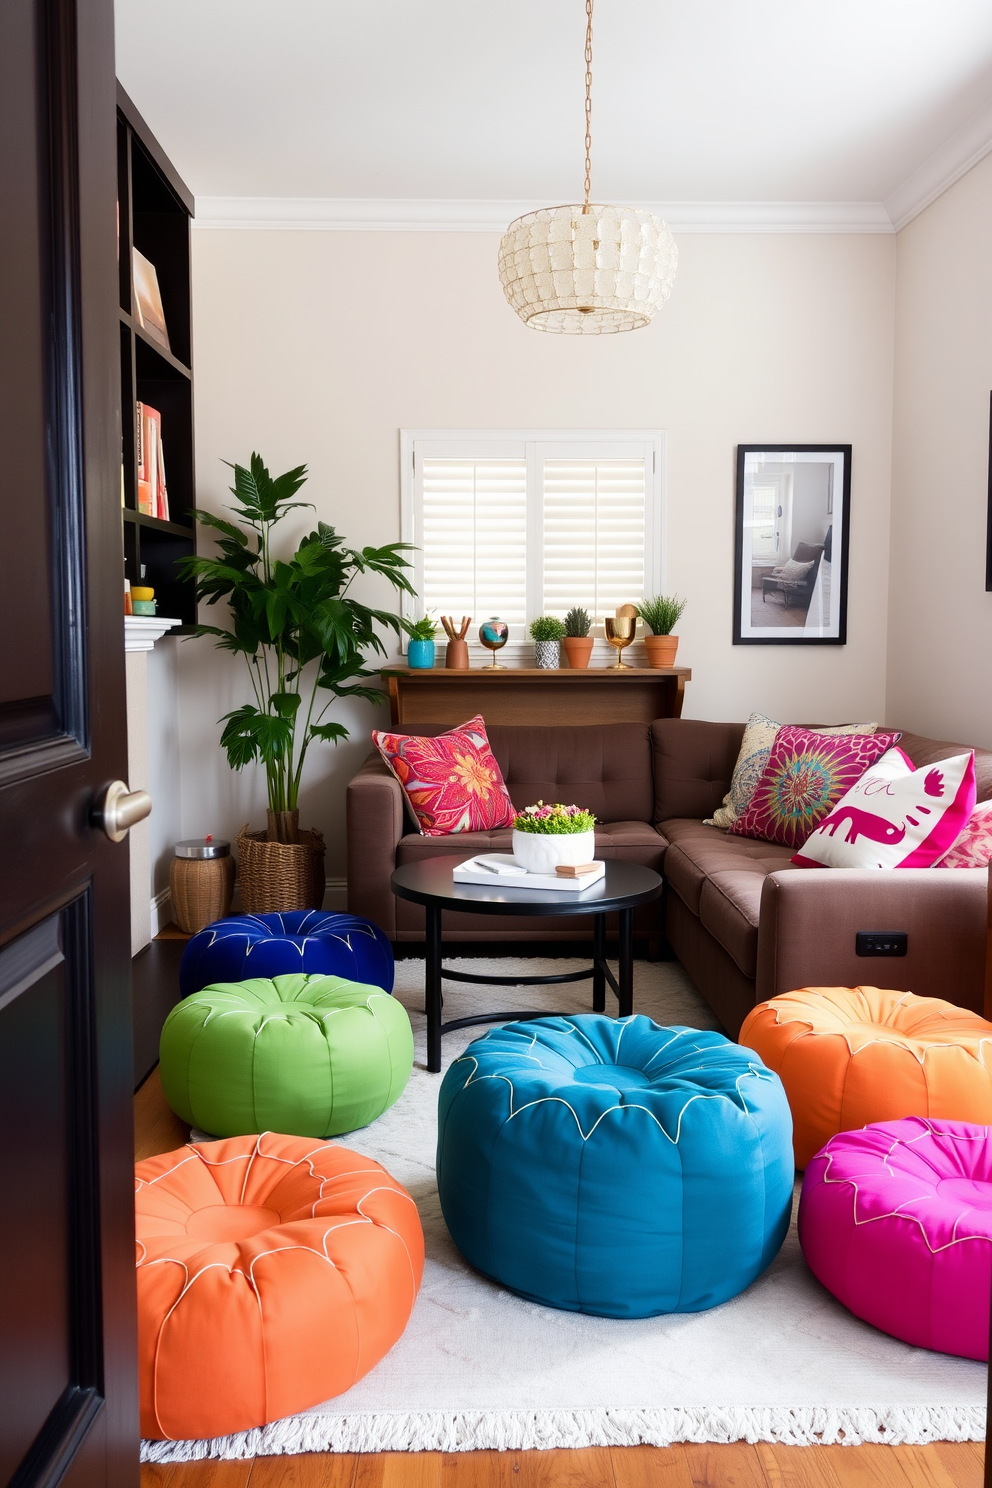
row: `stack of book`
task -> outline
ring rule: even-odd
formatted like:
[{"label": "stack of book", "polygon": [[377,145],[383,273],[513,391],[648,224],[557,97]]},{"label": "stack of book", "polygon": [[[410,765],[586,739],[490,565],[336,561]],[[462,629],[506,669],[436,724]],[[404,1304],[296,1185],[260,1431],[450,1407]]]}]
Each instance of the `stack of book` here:
[{"label": "stack of book", "polygon": [[166,521],[170,520],[161,431],[161,412],[140,401],[136,403],[137,473],[137,508],[140,512]]}]

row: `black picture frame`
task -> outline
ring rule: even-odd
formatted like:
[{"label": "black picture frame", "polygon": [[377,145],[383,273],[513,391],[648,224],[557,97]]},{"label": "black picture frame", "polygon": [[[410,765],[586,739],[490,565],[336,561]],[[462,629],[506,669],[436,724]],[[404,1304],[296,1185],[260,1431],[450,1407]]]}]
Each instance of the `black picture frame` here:
[{"label": "black picture frame", "polygon": [[986,580],[984,589],[988,592],[992,592],[992,393],[990,393],[989,457],[987,516]]},{"label": "black picture frame", "polygon": [[[737,445],[733,633],[733,645],[845,645],[847,641],[847,620],[852,444],[800,444],[756,443]],[[836,471],[838,460],[842,464],[839,501],[836,480],[828,488],[830,499],[829,522],[813,572],[818,575],[821,564],[829,561],[831,576],[831,633],[804,634],[801,625],[791,621],[788,625],[767,627],[775,634],[761,635],[752,617],[752,602],[754,562],[750,547],[751,536],[745,525],[745,480],[750,456],[783,456],[781,463],[809,464],[809,456],[824,455]],[[796,588],[774,587],[769,559],[769,573],[762,581],[762,593],[772,597],[781,592],[784,611],[792,608],[792,596],[804,597]],[[811,602],[812,588],[802,614],[807,614]],[[990,542],[992,546],[992,508],[990,504]],[[742,613],[746,594],[748,607],[747,617]],[[748,566],[748,583],[744,584],[745,561]],[[990,545],[989,571],[992,576],[992,549]],[[837,601],[834,609],[833,590],[835,582]]]}]

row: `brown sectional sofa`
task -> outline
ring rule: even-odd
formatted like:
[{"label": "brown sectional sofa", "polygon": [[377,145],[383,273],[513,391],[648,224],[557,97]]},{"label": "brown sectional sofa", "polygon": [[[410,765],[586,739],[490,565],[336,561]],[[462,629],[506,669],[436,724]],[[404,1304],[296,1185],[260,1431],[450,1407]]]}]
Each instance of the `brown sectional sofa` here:
[{"label": "brown sectional sofa", "polygon": [[[636,912],[634,933],[659,947],[664,938],[732,1036],[754,1003],[801,985],[882,984],[946,998],[982,1010],[988,875],[985,870],[851,870],[795,868],[788,849],[702,825],[727,792],[744,725],[664,718],[653,723],[558,727],[490,726],[488,733],[512,798],[518,809],[538,799],[576,801],[597,815],[597,857],[636,862],[663,872],[667,884],[663,899]],[[393,867],[442,854],[463,858],[480,851],[510,851],[510,830],[436,838],[421,837],[407,816],[400,787],[375,753],[352,780],[347,793],[349,910],[375,920],[396,943],[423,940],[423,911],[393,897],[388,884]],[[585,923],[560,917],[538,922],[458,914],[445,925],[445,940],[465,942],[498,940],[556,942],[592,934]],[[864,958],[854,952],[857,931],[906,931],[909,953],[901,958]],[[901,746],[918,767],[962,751],[967,747],[904,733]],[[978,797],[992,798],[992,752],[975,750]]]}]

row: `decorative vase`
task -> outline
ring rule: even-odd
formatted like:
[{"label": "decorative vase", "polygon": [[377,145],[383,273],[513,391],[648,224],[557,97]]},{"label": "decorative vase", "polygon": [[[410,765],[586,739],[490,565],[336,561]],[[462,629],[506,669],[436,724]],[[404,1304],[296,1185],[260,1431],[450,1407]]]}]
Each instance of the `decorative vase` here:
[{"label": "decorative vase", "polygon": [[324,863],[325,847],[322,835],[317,829],[299,831],[299,842],[287,843],[268,840],[265,832],[248,832],[247,823],[237,837],[239,888],[242,908],[245,913],[255,914],[322,907],[325,890]]},{"label": "decorative vase", "polygon": [[666,635],[648,635],[643,638],[649,665],[654,668],[666,668],[674,665],[679,640],[678,636]]},{"label": "decorative vase", "polygon": [[430,669],[434,667],[435,653],[435,642],[431,640],[410,639],[408,642],[407,653],[408,666],[412,669]]},{"label": "decorative vase", "polygon": [[593,861],[595,853],[595,831],[591,830],[577,833],[553,834],[523,832],[515,829],[512,833],[512,851],[515,861],[529,872],[554,874],[557,864],[578,865]]},{"label": "decorative vase", "polygon": [[592,637],[564,637],[563,644],[570,669],[587,669],[589,665],[594,642]]},{"label": "decorative vase", "polygon": [[535,642],[535,664],[538,669],[558,669],[560,665],[560,642],[551,640]]},{"label": "decorative vase", "polygon": [[479,636],[481,644],[492,653],[492,660],[487,669],[506,669],[496,661],[496,652],[507,644],[509,629],[508,625],[497,617],[492,617],[480,625]]},{"label": "decorative vase", "polygon": [[448,641],[445,654],[445,669],[460,670],[468,670],[470,666],[470,660],[467,642],[463,639],[456,638]]}]

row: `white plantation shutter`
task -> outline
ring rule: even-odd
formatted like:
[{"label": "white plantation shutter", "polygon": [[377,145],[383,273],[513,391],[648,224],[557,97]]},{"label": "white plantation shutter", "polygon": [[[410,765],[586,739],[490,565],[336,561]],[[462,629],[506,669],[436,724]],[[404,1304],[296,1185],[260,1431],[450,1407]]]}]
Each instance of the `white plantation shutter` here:
[{"label": "white plantation shutter", "polygon": [[597,627],[621,605],[658,592],[662,587],[661,524],[663,436],[657,433],[523,434],[425,431],[403,433],[403,536],[415,546],[413,582],[420,598],[409,603],[407,614],[473,616],[472,641],[483,618],[497,614],[511,625],[511,643],[529,644],[526,626],[540,613],[562,615],[575,604],[587,609]]},{"label": "white plantation shutter", "polygon": [[433,614],[469,615],[479,621],[496,614],[518,628],[527,621],[527,468],[525,460],[463,459],[432,458],[423,460],[422,485],[423,580],[419,588],[425,610]]},{"label": "white plantation shutter", "polygon": [[562,615],[573,605],[585,607],[597,623],[625,603],[643,599],[645,583],[645,513],[646,477],[644,457],[632,459],[546,459],[543,463],[543,612]]}]

